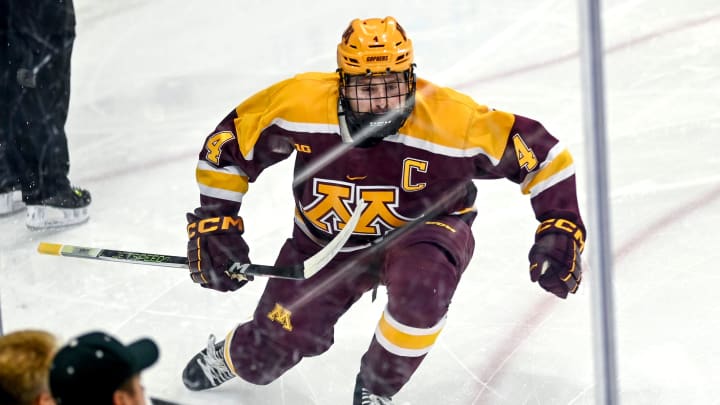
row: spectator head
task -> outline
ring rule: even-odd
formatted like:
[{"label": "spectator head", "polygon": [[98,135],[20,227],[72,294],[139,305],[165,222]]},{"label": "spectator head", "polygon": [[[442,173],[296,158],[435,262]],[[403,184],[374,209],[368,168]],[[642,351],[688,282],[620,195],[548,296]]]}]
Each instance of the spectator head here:
[{"label": "spectator head", "polygon": [[50,405],[54,404],[48,385],[48,371],[54,354],[57,349],[57,340],[52,334],[38,330],[23,330],[0,336],[0,405]]},{"label": "spectator head", "polygon": [[58,405],[80,405],[84,404],[103,405],[140,405],[145,404],[144,390],[140,382],[140,373],[155,363],[159,356],[159,349],[151,339],[142,339],[125,346],[112,336],[102,332],[92,332],[73,339],[58,351],[51,365],[49,379],[51,392]]}]

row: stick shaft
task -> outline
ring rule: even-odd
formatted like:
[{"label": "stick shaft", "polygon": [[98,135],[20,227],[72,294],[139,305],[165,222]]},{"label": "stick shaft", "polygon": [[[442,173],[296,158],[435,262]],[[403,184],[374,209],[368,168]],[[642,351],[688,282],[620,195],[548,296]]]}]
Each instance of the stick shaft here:
[{"label": "stick shaft", "polygon": [[[288,266],[275,266],[245,263],[234,263],[225,271],[230,275],[248,275],[300,280],[310,278],[320,270],[335,257],[351,236],[366,206],[365,202],[361,200],[345,226],[324,248],[300,264]],[[188,268],[188,261],[186,257],[98,248],[41,242],[38,247],[38,252],[43,254],[126,263],[179,268]]]},{"label": "stick shaft", "polygon": [[[77,258],[110,261],[121,263],[137,264],[188,269],[188,262],[186,257],[139,252],[58,244],[41,242],[38,247],[38,252],[44,254]],[[303,265],[282,267],[257,264],[245,264],[237,263],[232,265],[228,271],[242,274],[291,279],[304,279]]]},{"label": "stick shaft", "polygon": [[[342,231],[322,249],[317,253],[300,264],[289,266],[272,266],[259,264],[241,263],[234,263],[226,270],[230,274],[259,276],[299,280],[311,277],[323,268],[341,249],[350,237],[365,207],[365,203],[361,202]],[[188,262],[187,257],[99,248],[41,242],[38,247],[38,252],[43,254],[126,263],[188,269]]]},{"label": "stick shaft", "polygon": [[117,250],[101,248],[97,248],[41,242],[38,247],[38,252],[45,254],[81,258],[120,262],[127,263],[180,268],[188,268],[188,262],[186,257],[148,253]]}]

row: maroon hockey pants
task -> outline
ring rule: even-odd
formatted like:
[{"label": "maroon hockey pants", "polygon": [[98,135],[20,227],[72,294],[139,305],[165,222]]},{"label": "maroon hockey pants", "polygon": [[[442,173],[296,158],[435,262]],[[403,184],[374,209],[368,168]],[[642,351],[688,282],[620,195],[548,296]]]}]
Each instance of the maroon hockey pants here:
[{"label": "maroon hockey pants", "polygon": [[[365,293],[381,283],[387,287],[388,303],[370,346],[361,361],[360,379],[375,394],[392,396],[407,382],[425,357],[442,325],[458,282],[472,255],[474,242],[469,225],[455,217],[444,217],[423,224],[392,242],[380,251],[341,253],[327,266],[312,278],[301,281],[270,279],[255,311],[253,320],[238,326],[231,337],[230,354],[235,371],[242,379],[257,384],[268,384],[298,363],[304,357],[316,356],[326,351],[333,344],[334,324]],[[276,264],[283,265],[301,262],[317,251],[318,247],[296,228],[292,239],[285,242]]]}]

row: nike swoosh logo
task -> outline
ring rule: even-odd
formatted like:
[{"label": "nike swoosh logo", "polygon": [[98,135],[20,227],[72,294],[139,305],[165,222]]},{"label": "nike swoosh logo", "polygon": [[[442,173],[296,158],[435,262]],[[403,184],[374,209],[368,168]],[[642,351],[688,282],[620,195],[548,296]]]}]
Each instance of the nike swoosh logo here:
[{"label": "nike swoosh logo", "polygon": [[354,177],[347,175],[346,174],[346,178],[351,181],[362,180],[366,178],[368,176],[358,176]]}]

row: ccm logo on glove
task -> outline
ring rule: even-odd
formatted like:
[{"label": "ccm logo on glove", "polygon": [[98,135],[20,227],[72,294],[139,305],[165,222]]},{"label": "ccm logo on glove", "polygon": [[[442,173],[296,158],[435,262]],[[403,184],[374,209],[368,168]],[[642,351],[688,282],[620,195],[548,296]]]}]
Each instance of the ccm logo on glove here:
[{"label": "ccm logo on glove", "polygon": [[222,217],[215,217],[202,219],[196,222],[192,222],[187,225],[188,238],[193,239],[197,233],[203,234],[212,233],[219,231],[226,231],[233,229],[243,233],[244,231],[244,225],[241,217],[224,216]]},{"label": "ccm logo on glove", "polygon": [[578,242],[581,253],[584,249],[584,235],[583,230],[578,227],[575,223],[569,220],[558,218],[556,218],[546,220],[541,223],[536,231],[536,234],[547,231],[551,228],[555,228],[562,231],[572,234],[573,238]]}]

